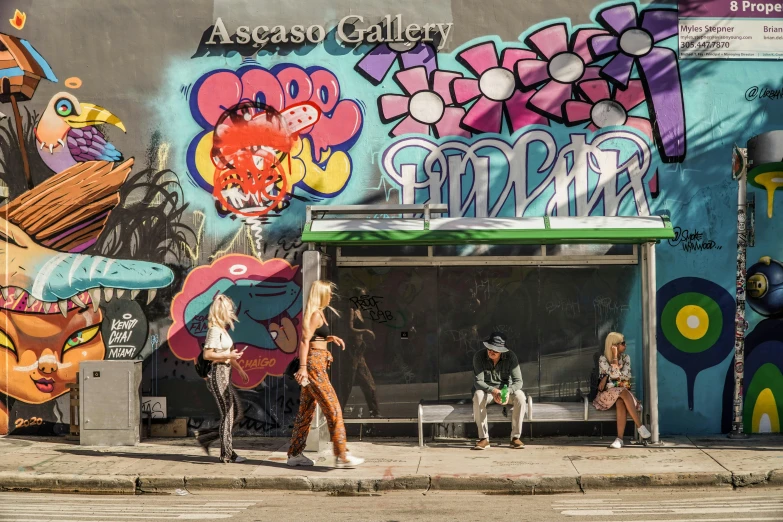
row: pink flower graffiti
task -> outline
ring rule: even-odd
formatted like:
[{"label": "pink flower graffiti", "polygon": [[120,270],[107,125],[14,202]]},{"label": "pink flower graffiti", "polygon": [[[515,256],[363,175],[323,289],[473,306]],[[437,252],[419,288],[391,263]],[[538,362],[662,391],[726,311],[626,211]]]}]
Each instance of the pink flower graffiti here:
[{"label": "pink flower graffiti", "polygon": [[[400,55],[402,69],[394,75],[404,94],[379,96],[379,113],[384,124],[404,117],[389,133],[395,137],[411,133],[431,133],[436,136],[507,132],[512,133],[527,125],[557,123],[570,125],[587,124],[590,131],[611,125],[627,125],[638,129],[657,143],[661,159],[666,162],[679,162],[685,158],[685,121],[682,89],[676,53],[663,43],[677,34],[677,10],[661,8],[640,9],[637,3],[619,2],[597,11],[594,20],[597,27],[582,27],[572,30],[568,22],[557,21],[533,30],[524,38],[525,48],[510,46],[493,38],[484,38],[457,53],[454,58],[469,71],[465,78],[460,72],[437,69],[438,55],[426,54],[426,66],[404,56],[376,48],[360,62],[362,67],[377,62],[377,71],[369,78],[377,86]],[[649,118],[629,116],[627,112],[643,103],[648,107]],[[460,132],[454,124],[458,109],[465,111],[459,122]],[[445,92],[446,80],[450,83],[450,95]]]},{"label": "pink flower graffiti", "polygon": [[379,97],[379,105],[382,121],[387,123],[408,115],[389,132],[393,136],[412,133],[428,134],[431,130],[436,137],[451,136],[470,136],[469,132],[459,127],[466,109],[454,106],[454,101],[450,88],[451,82],[463,76],[459,73],[438,70],[434,71],[430,83],[426,67],[419,66],[397,72],[394,77],[406,95],[387,94]]},{"label": "pink flower graffiti", "polygon": [[629,126],[635,128],[643,133],[652,141],[652,127],[648,119],[628,115],[628,112],[645,101],[645,93],[641,80],[631,80],[625,90],[616,89],[611,93],[609,83],[604,79],[582,81],[576,86],[586,101],[578,100],[570,100],[565,103],[565,116],[568,124],[580,124],[589,123],[588,130],[595,131],[605,127],[614,126]]},{"label": "pink flower graffiti", "polygon": [[530,104],[533,109],[558,122],[563,122],[563,104],[572,98],[575,84],[581,80],[599,78],[599,68],[586,66],[594,61],[587,44],[589,38],[607,32],[602,30],[581,29],[574,32],[569,43],[567,25],[561,23],[543,28],[529,35],[525,41],[543,59],[539,60],[533,58],[521,60],[516,65],[517,73],[524,90],[528,90],[540,86],[530,99]]},{"label": "pink flower graffiti", "polygon": [[525,93],[518,89],[514,72],[514,67],[518,60],[535,58],[535,54],[530,50],[515,48],[505,48],[499,58],[494,42],[484,42],[464,50],[457,55],[457,60],[477,77],[457,79],[452,82],[452,90],[457,103],[462,104],[476,100],[462,120],[462,127],[478,133],[484,132],[499,133],[504,115],[512,132],[528,125],[548,123],[546,118],[530,110],[527,105],[534,92]]}]

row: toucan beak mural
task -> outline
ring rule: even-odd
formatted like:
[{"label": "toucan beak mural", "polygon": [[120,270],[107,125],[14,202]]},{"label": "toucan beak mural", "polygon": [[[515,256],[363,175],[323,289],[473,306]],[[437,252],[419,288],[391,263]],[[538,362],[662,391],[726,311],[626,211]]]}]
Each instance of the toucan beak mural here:
[{"label": "toucan beak mural", "polygon": [[88,126],[102,124],[104,123],[113,125],[126,132],[125,126],[119,118],[105,108],[89,103],[79,103],[79,111],[74,111],[73,115],[63,118],[70,127],[79,129]]}]

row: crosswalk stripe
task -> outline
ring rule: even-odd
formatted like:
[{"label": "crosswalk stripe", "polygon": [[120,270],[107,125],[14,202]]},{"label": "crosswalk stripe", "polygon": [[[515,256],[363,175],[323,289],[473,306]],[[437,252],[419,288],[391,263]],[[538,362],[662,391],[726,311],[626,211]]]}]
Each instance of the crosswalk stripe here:
[{"label": "crosswalk stripe", "polygon": [[30,516],[20,517],[21,513],[35,513],[35,522],[96,522],[109,520],[120,522],[140,520],[182,521],[189,520],[214,520],[231,519],[262,501],[246,501],[214,500],[195,496],[157,497],[91,496],[87,502],[83,496],[71,495],[29,493],[25,494],[0,494],[0,522],[29,522]]},{"label": "crosswalk stripe", "polygon": [[626,509],[567,509],[560,512],[561,515],[572,516],[604,517],[626,515],[716,515],[722,513],[765,513],[770,511],[780,513],[780,506],[771,506],[768,508],[755,508],[750,506],[748,507],[741,507],[727,508],[723,507],[707,508],[688,508],[666,509],[648,509],[644,510]]},{"label": "crosswalk stripe", "polygon": [[[689,504],[696,500],[700,502],[721,501],[727,501],[726,496],[721,497],[709,497],[691,500],[689,499],[674,499],[668,500],[664,499],[660,500],[641,501],[637,503],[644,504],[673,503],[685,504]],[[566,499],[555,501],[555,504],[563,505],[582,504],[602,504],[615,502],[618,498],[602,498],[582,499],[574,500]],[[761,501],[770,500],[783,500],[783,496],[774,497],[766,496],[744,496],[736,497],[737,501],[757,500]]]},{"label": "crosswalk stripe", "polygon": [[775,518],[770,517],[766,518],[701,518],[693,519],[695,518],[681,519],[668,519],[638,520],[634,520],[631,522],[783,522],[783,518]]},{"label": "crosswalk stripe", "polygon": [[[728,496],[692,499],[660,499],[639,501],[615,498],[586,498],[570,500],[560,499],[551,504],[554,511],[569,517],[582,517],[586,520],[592,520],[586,517],[611,517],[615,519],[631,518],[636,522],[653,522],[635,519],[639,517],[666,517],[674,515],[689,515],[697,518],[685,519],[681,522],[698,522],[783,521],[779,516],[771,517],[763,517],[764,513],[783,513],[783,496]],[[698,515],[704,516],[725,515],[725,518],[703,518]],[[665,522],[680,522],[673,519],[665,518]],[[762,516],[756,517],[746,517],[757,513]],[[657,522],[663,519],[655,518]]]}]

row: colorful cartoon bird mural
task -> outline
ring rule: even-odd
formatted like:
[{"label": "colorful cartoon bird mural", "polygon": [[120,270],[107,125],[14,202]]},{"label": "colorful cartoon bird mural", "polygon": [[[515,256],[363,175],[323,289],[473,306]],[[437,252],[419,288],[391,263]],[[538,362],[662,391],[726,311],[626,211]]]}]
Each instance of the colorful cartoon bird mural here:
[{"label": "colorful cartoon bird mural", "polygon": [[80,103],[75,96],[65,92],[61,92],[53,96],[35,128],[36,141],[39,154],[49,168],[58,173],[79,163],[90,161],[107,161],[116,162],[122,160],[122,154],[110,143],[106,141],[105,137],[94,125],[106,123],[113,125],[125,132],[126,130],[121,120],[109,111],[99,106],[88,103]]}]

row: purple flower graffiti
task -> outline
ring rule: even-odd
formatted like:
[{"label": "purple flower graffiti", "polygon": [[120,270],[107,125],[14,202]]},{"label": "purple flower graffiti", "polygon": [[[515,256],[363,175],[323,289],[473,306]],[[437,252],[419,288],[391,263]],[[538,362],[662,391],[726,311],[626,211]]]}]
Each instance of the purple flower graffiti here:
[{"label": "purple flower graffiti", "polygon": [[686,151],[685,120],[684,103],[680,75],[675,51],[656,44],[678,34],[677,11],[668,9],[647,9],[638,16],[636,5],[631,2],[610,7],[597,14],[597,21],[611,31],[612,35],[596,35],[589,40],[590,49],[597,58],[612,57],[601,70],[601,76],[622,89],[627,87],[635,63],[646,92],[661,158],[665,162],[679,162],[684,159]]},{"label": "purple flower graffiti", "polygon": [[381,83],[398,58],[403,69],[421,66],[425,67],[428,76],[437,68],[436,52],[432,46],[423,43],[399,42],[401,43],[380,44],[373,48],[356,64],[356,70],[373,84],[377,85]]}]

